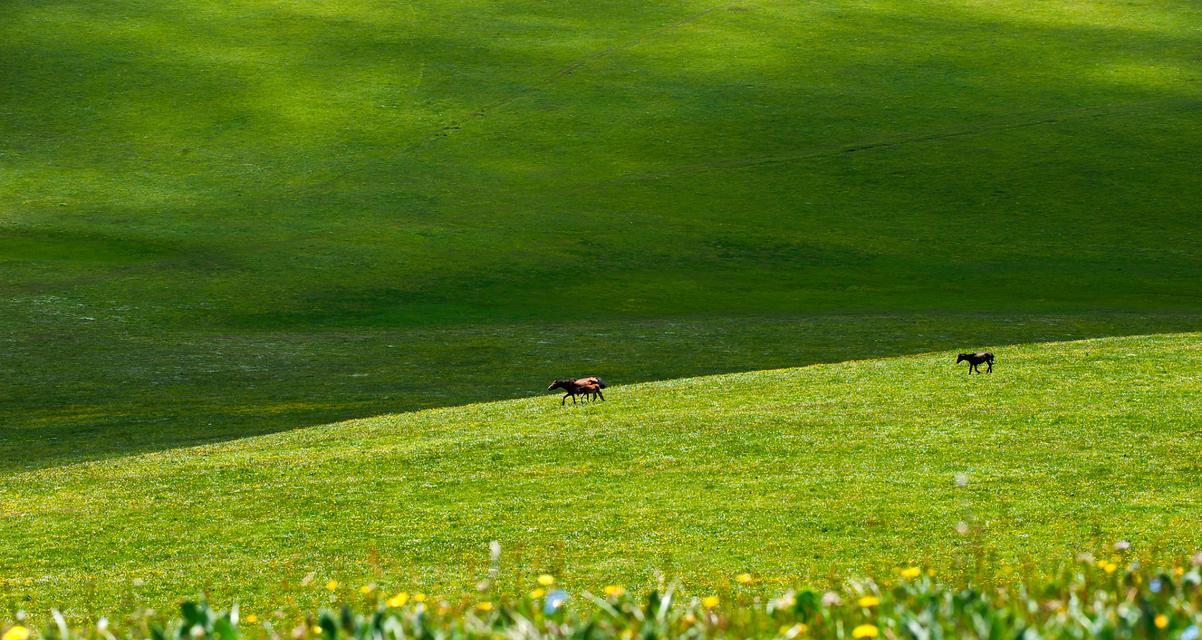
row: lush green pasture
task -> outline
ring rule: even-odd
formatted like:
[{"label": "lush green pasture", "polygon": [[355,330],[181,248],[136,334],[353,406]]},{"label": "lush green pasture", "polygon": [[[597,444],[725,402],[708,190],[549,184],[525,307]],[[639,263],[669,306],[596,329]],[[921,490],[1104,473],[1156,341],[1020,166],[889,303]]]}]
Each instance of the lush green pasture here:
[{"label": "lush green pasture", "polygon": [[1012,342],[1195,329],[1202,311],[1202,243],[1197,230],[1202,140],[1202,8],[1188,1],[757,0],[567,1],[14,0],[0,7],[0,452],[6,472],[403,410],[530,394],[554,376],[592,370],[624,382]]},{"label": "lush green pasture", "polygon": [[999,348],[995,374],[969,377],[946,353],[610,387],[607,402],[561,408],[556,397],[511,400],[353,421],[224,443],[13,473],[0,488],[0,608],[43,612],[56,605],[74,616],[152,605],[160,609],[186,594],[206,592],[217,602],[241,601],[250,610],[316,606],[328,596],[322,585],[335,578],[349,590],[366,583],[457,598],[486,576],[490,539],[503,545],[501,594],[528,583],[534,573],[552,572],[574,591],[617,582],[636,589],[655,585],[657,573],[682,581],[689,594],[720,588],[740,572],[752,572],[766,592],[801,581],[821,584],[829,577],[888,571],[901,564],[927,564],[944,574],[975,573],[977,562],[1056,561],[1124,539],[1144,558],[1176,558],[1199,547],[1198,417],[1202,411],[1202,334],[1180,334]]}]

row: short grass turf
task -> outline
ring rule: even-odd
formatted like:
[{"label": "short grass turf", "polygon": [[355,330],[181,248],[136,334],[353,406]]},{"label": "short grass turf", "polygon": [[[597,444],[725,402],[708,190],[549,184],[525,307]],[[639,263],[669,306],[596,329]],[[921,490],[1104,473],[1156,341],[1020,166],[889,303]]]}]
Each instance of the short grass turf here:
[{"label": "short grass turf", "polygon": [[1202,7],[1191,1],[830,0],[506,1],[12,0],[0,9],[0,474],[422,407],[530,395],[553,377],[593,372],[626,382],[1004,343],[1197,329],[1202,312],[1202,249],[1197,222],[1202,193]]},{"label": "short grass turf", "polygon": [[205,592],[217,602],[240,601],[245,613],[316,606],[330,596],[322,585],[334,578],[348,594],[363,583],[458,598],[486,575],[489,540],[503,544],[501,591],[511,592],[540,572],[554,573],[572,591],[615,583],[642,588],[655,584],[658,571],[694,594],[721,588],[739,572],[751,572],[768,592],[792,583],[826,584],[827,579],[919,563],[947,574],[1030,559],[1051,563],[1128,539],[1139,556],[1171,560],[1200,547],[1198,419],[1202,411],[1202,334],[1176,334],[998,348],[995,374],[969,377],[951,352],[611,387],[604,402],[562,407],[555,396],[447,408],[347,422],[224,443],[16,473],[0,489],[0,610],[61,608],[77,618],[146,604],[161,609],[187,595]]}]

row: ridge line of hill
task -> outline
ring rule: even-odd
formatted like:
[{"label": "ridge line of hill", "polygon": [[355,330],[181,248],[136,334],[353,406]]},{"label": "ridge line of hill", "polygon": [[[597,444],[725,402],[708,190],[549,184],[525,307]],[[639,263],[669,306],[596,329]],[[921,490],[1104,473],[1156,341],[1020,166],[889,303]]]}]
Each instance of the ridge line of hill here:
[{"label": "ridge line of hill", "polygon": [[[250,435],[240,438],[195,444],[172,448],[139,452],[124,456],[91,460],[84,460],[51,467],[56,470],[64,470],[158,455],[168,452],[231,446],[237,443],[285,436],[302,431],[360,424],[404,416],[418,416],[432,413],[461,410],[466,408],[488,405],[506,405],[542,399],[553,399],[559,396],[528,396],[444,406],[381,414],[311,425],[280,431]],[[830,362],[818,362],[796,366],[737,371],[651,380],[612,385],[614,389],[629,388],[777,372],[787,372],[886,361],[917,359],[952,352],[948,350],[933,350],[924,352],[867,358],[859,358]],[[1109,342],[1119,340],[1134,340],[1155,337],[1202,335],[1202,332],[1192,332],[1188,331],[1084,338],[1007,344],[1002,346],[1015,347],[1046,345],[1069,345],[1081,343]],[[41,467],[18,471],[8,478],[16,478],[28,473],[44,472],[46,468]]]},{"label": "ridge line of hill", "polygon": [[904,135],[888,139],[843,144],[823,149],[797,154],[773,155],[721,160],[682,166],[669,170],[626,174],[602,181],[599,184],[618,184],[660,179],[709,171],[732,170],[834,156],[845,154],[969,136],[985,133],[1032,127],[1070,121],[1141,112],[1153,111],[1160,105],[1168,106],[1162,113],[1175,113],[1202,109],[1202,101],[1192,98],[1170,98],[1090,107],[1084,107],[1034,114],[1023,120],[999,121],[932,133]]}]

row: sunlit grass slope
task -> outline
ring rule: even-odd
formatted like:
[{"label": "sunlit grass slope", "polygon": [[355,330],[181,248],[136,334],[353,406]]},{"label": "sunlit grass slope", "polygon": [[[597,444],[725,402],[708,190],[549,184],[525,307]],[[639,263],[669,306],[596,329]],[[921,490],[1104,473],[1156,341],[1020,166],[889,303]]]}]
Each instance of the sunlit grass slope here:
[{"label": "sunlit grass slope", "polygon": [[1202,6],[1184,0],[722,0],[411,0],[10,0],[0,6],[0,458],[6,472],[410,409],[529,394],[550,377],[589,369],[631,381],[1048,339],[1195,330],[1202,311],[1198,160],[1202,155]]},{"label": "sunlit grass slope", "polygon": [[659,571],[695,590],[715,587],[743,570],[761,576],[766,589],[915,562],[953,573],[973,564],[980,553],[1010,562],[1027,557],[1050,561],[1126,538],[1140,555],[1186,553],[1200,545],[1198,421],[1202,411],[1202,334],[1181,334],[999,348],[996,373],[969,378],[947,353],[611,387],[608,402],[562,408],[553,396],[378,417],[213,445],[19,473],[0,487],[0,607],[41,611],[60,605],[75,615],[144,603],[160,607],[202,589],[220,603],[237,599],[255,610],[320,603],[330,577],[353,589],[364,582],[452,595],[471,589],[486,569],[488,541],[499,540],[505,548],[502,584],[529,583],[530,572],[552,571],[575,589],[615,583],[647,587]]}]

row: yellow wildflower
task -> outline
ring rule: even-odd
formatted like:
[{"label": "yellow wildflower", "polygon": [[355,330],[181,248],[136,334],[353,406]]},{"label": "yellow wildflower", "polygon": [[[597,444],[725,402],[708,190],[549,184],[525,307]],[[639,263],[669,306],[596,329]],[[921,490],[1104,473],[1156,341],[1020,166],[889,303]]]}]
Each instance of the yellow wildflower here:
[{"label": "yellow wildflower", "polygon": [[250,614],[245,617],[245,622],[249,624],[254,624],[258,622],[258,616],[254,614]]},{"label": "yellow wildflower", "polygon": [[334,580],[331,580],[326,583],[325,588],[328,590],[332,591],[336,590],[339,586],[338,582]]},{"label": "yellow wildflower", "polygon": [[718,606],[720,602],[720,597],[716,596],[708,596],[702,599],[701,604],[706,608],[711,609]]},{"label": "yellow wildflower", "polygon": [[386,605],[391,608],[399,608],[405,605],[409,600],[409,594],[406,592],[399,592],[386,601]]},{"label": "yellow wildflower", "polygon": [[493,610],[493,603],[486,601],[476,604],[476,609],[483,612],[487,612]]},{"label": "yellow wildflower", "polygon": [[908,567],[900,570],[899,572],[902,578],[907,579],[915,579],[921,575],[921,570],[917,567]]},{"label": "yellow wildflower", "polygon": [[791,639],[803,634],[808,630],[808,626],[803,623],[798,623],[791,626],[784,626],[780,627],[779,634],[786,638]]},{"label": "yellow wildflower", "polygon": [[546,593],[544,589],[540,588],[536,588],[529,593],[529,598],[536,600],[542,598]]},{"label": "yellow wildflower", "polygon": [[537,581],[541,586],[545,587],[549,587],[555,584],[555,577],[549,574],[543,574],[538,576]]},{"label": "yellow wildflower", "polygon": [[317,635],[321,635],[323,632],[321,627],[317,625],[314,625],[310,628],[312,633]]},{"label": "yellow wildflower", "polygon": [[1174,574],[1179,577],[1185,574],[1185,569],[1182,567],[1179,566],[1174,568]]},{"label": "yellow wildflower", "polygon": [[3,635],[2,640],[28,640],[30,633],[29,629],[21,625],[15,625],[6,631]]},{"label": "yellow wildflower", "polygon": [[1111,574],[1115,572],[1118,567],[1116,563],[1111,562],[1107,562],[1103,568],[1103,569],[1107,574]]},{"label": "yellow wildflower", "polygon": [[927,570],[927,574],[929,577],[933,577],[936,575],[936,571],[932,568],[931,568]]},{"label": "yellow wildflower", "polygon": [[684,615],[683,622],[687,625],[691,625],[696,622],[696,618],[692,613]]},{"label": "yellow wildflower", "polygon": [[412,595],[412,600],[419,603],[423,602],[428,598],[425,594],[419,592]]},{"label": "yellow wildflower", "polygon": [[617,585],[609,585],[604,588],[604,592],[606,596],[613,597],[618,597],[622,596],[626,592],[623,586]]},{"label": "yellow wildflower", "polygon": [[859,598],[857,602],[860,607],[869,608],[876,606],[880,604],[880,600],[878,597],[869,595]]},{"label": "yellow wildflower", "polygon": [[879,634],[879,630],[875,625],[869,624],[861,624],[853,629],[852,633],[853,637],[858,639],[871,638],[876,638]]},{"label": "yellow wildflower", "polygon": [[735,578],[736,582],[746,585],[752,583],[753,579],[750,573],[740,573]]},{"label": "yellow wildflower", "polygon": [[1163,614],[1158,614],[1154,619],[1154,625],[1159,629],[1163,629],[1167,627],[1169,621],[1167,616]]},{"label": "yellow wildflower", "polygon": [[371,594],[375,589],[374,585],[364,585],[360,587],[358,591],[362,594],[365,595]]}]

